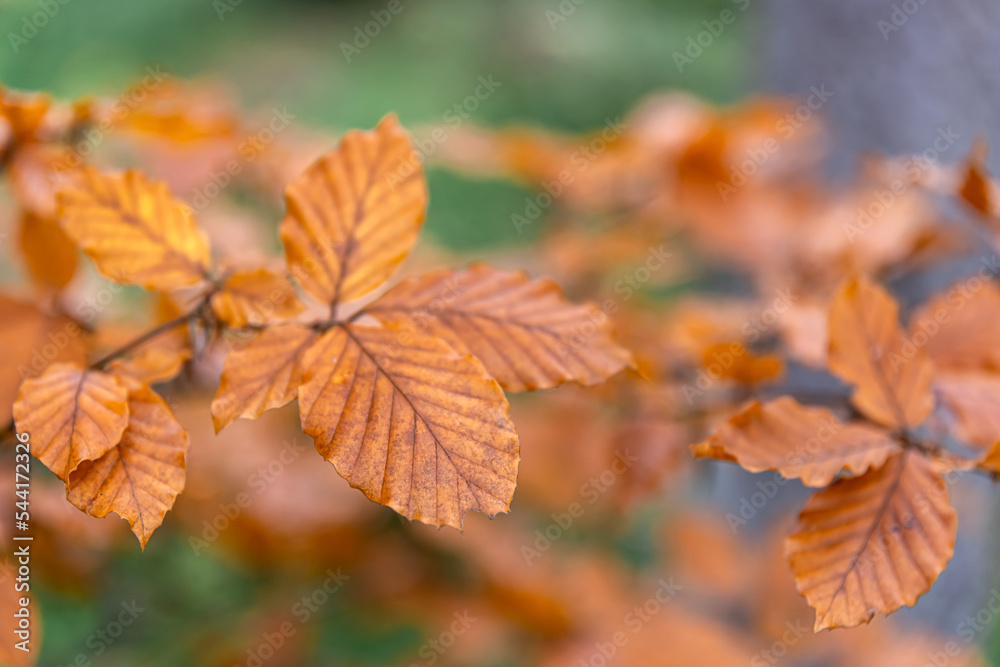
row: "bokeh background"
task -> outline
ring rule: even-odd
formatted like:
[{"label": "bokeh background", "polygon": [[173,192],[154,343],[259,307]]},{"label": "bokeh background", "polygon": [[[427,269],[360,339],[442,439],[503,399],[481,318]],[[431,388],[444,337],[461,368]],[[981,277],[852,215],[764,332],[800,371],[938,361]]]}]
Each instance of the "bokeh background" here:
[{"label": "bokeh background", "polygon": [[[597,433],[572,430],[574,412],[594,405],[571,386],[557,403],[538,407],[532,397],[512,399],[516,425],[525,429],[521,484],[510,517],[468,516],[465,536],[409,524],[351,490],[294,430],[294,407],[213,436],[205,396],[171,401],[192,434],[188,489],[143,554],[117,518],[91,520],[55,496],[34,501],[54,534],[35,568],[44,632],[40,665],[91,664],[113,666],[252,665],[246,650],[260,646],[302,598],[339,570],[351,576],[264,665],[384,666],[440,663],[492,667],[524,664],[539,646],[572,633],[576,608],[651,595],[660,579],[685,574],[721,596],[704,598],[703,613],[741,627],[788,595],[791,578],[765,524],[736,541],[714,503],[713,485],[751,484],[731,470],[721,483],[708,466],[696,472],[622,511],[613,493],[603,497],[537,566],[509,559],[576,496],[580,479],[606,465]],[[994,20],[944,17],[972,27],[965,42],[928,41],[927,70],[901,70],[913,48],[942,17],[930,3],[913,17],[909,31],[885,40],[875,22],[892,11],[892,2],[835,10],[807,17],[791,3],[663,0],[586,0],[556,24],[550,22],[558,0],[402,0],[403,10],[347,62],[343,48],[386,2],[153,0],[69,0],[17,51],[0,44],[0,83],[69,99],[87,94],[116,96],[154,67],[180,78],[218,82],[230,89],[238,106],[265,119],[274,107],[294,115],[294,124],[334,137],[347,128],[372,126],[393,110],[407,127],[435,126],[487,76],[501,84],[470,116],[470,123],[488,127],[531,125],[571,134],[600,128],[658,91],[683,90],[713,104],[729,105],[759,91],[799,93],[837,81],[832,125],[846,137],[829,164],[830,179],[849,178],[851,156],[863,150],[920,151],[942,123],[962,127],[955,160],[994,123],[987,59],[998,47],[983,33]],[[424,239],[440,257],[508,259],[531,248],[545,228],[544,221],[519,234],[510,218],[534,192],[514,183],[432,166],[428,172],[431,201]],[[297,453],[222,535],[195,549],[190,541],[242,491],[253,488],[282,445]],[[713,664],[719,636],[691,619],[662,616],[647,642],[669,652],[682,635],[698,638],[705,650],[686,659]],[[725,9],[737,17],[692,63],[679,68],[674,56]],[[0,6],[0,36],[21,32],[25,18],[40,10],[38,0],[4,0]],[[471,610],[479,620],[443,655],[426,649],[451,626],[451,615]],[[113,643],[94,638],[132,600],[145,610]],[[901,615],[904,624],[940,637],[955,631],[955,620]],[[772,646],[737,637],[725,649],[753,664],[773,664],[759,652]],[[951,82],[951,87],[912,89],[928,70]],[[975,641],[998,657],[993,620]],[[571,438],[580,451],[545,450],[546,441]],[[973,585],[982,594],[1000,583],[990,570]],[[783,488],[783,508],[792,512],[804,494]],[[836,648],[822,648],[814,665],[835,664]],[[899,83],[899,92],[881,82],[859,81],[869,74]],[[951,611],[981,604],[960,594]],[[868,50],[881,42],[894,49],[882,59]],[[275,251],[276,235],[265,229],[259,236]],[[280,201],[270,201],[272,221],[280,217]],[[983,9],[976,3],[955,3],[971,13]],[[832,647],[847,637],[842,631],[826,641]],[[810,34],[828,34],[827,42],[809,42]],[[119,308],[140,299],[127,291]],[[668,301],[685,288],[655,296]],[[915,659],[928,660],[935,643]],[[719,506],[732,508],[739,494]]]}]

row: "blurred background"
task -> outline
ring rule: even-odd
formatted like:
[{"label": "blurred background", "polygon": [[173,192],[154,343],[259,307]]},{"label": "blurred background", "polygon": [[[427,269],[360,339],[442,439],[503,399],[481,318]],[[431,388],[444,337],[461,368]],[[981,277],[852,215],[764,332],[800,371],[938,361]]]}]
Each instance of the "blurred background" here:
[{"label": "blurred background", "polygon": [[[961,624],[999,594],[992,544],[971,546],[964,573],[947,572],[922,609],[866,628],[811,636],[812,612],[797,598],[780,542],[806,494],[790,483],[745,532],[726,520],[762,481],[741,471],[691,463],[685,434],[663,421],[622,420],[630,404],[614,381],[608,389],[567,387],[539,396],[512,396],[512,415],[522,437],[521,475],[511,514],[492,520],[470,513],[464,534],[409,523],[350,489],[297,429],[294,405],[213,435],[207,407],[214,389],[165,391],[192,438],[187,489],[143,553],[118,518],[90,519],[64,501],[60,486],[38,466],[36,590],[43,626],[40,665],[249,666],[572,665],[975,664],[999,653],[994,612],[980,618],[968,644]],[[659,92],[680,91],[725,107],[760,93],[793,95],[797,104],[818,93],[832,133],[822,168],[832,182],[849,182],[861,154],[922,152],[948,126],[959,136],[944,162],[956,162],[997,125],[999,10],[983,2],[926,3],[727,0],[400,0],[398,14],[386,13],[390,2],[295,0],[56,1],[4,0],[0,6],[0,83],[69,100],[87,95],[116,97],[152,71],[225,89],[229,102],[262,127],[279,112],[294,126],[296,163],[327,151],[346,128],[371,128],[390,110],[409,128],[445,127],[464,111],[462,128],[528,126],[568,135],[600,130]],[[420,252],[408,271],[484,259],[542,274],[564,271],[531,254],[546,239],[547,219],[521,230],[511,219],[536,193],[530,184],[452,168],[459,159],[445,141],[428,171],[431,202]],[[280,197],[250,192],[231,207],[212,201],[205,210],[215,240],[276,254]],[[689,281],[662,275],[645,289],[650,303],[665,304],[701,287],[740,294],[747,287],[733,271]],[[595,486],[622,448],[645,441],[643,469]],[[578,282],[573,297],[600,298],[631,265],[608,262],[600,279]],[[178,195],[194,201],[205,176],[179,158],[169,166]],[[606,664],[609,638],[619,629],[638,629],[634,640]],[[588,501],[584,515],[564,529],[557,518],[582,497]],[[252,206],[264,221],[247,239],[237,221]],[[145,302],[128,289],[113,310],[126,314]],[[5,258],[0,277],[16,282],[19,269]],[[602,392],[614,393],[620,404],[601,413]],[[977,531],[993,532],[987,514],[969,522]],[[32,31],[25,22],[45,11],[44,25]],[[384,15],[392,18],[367,35],[363,28]],[[489,82],[473,109],[464,101]],[[124,611],[135,616],[125,627],[114,625]],[[233,505],[241,493],[252,499],[246,507]],[[671,603],[682,586],[685,607]],[[579,248],[568,263],[589,257]],[[958,652],[944,650],[957,635]]]}]

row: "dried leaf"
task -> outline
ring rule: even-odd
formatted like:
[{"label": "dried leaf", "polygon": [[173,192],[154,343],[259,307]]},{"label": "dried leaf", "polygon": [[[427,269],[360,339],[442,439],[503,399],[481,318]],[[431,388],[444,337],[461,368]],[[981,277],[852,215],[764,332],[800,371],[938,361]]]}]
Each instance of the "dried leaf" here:
[{"label": "dried leaf", "polygon": [[405,323],[444,340],[460,354],[470,353],[477,357],[501,386],[510,391],[522,391],[553,387],[571,380],[587,385],[596,384],[634,363],[630,353],[614,343],[606,315],[594,305],[577,306],[567,302],[557,284],[549,280],[529,280],[526,274],[502,272],[480,263],[462,271],[440,271],[405,281],[391,290],[365,310],[384,322]]},{"label": "dried leaf", "polygon": [[231,327],[244,327],[248,324],[262,324],[272,320],[290,317],[300,313],[305,306],[299,301],[291,284],[283,277],[265,269],[233,273],[225,280],[220,291],[214,294],[211,299],[212,309],[217,317]]},{"label": "dried leaf", "polygon": [[73,279],[77,265],[77,248],[57,223],[38,217],[26,212],[21,218],[19,239],[20,247],[29,274],[37,283],[53,289],[62,289]]},{"label": "dried leaf", "polygon": [[314,163],[286,189],[287,215],[279,226],[289,268],[302,287],[321,302],[333,304],[360,298],[382,285],[408,254],[418,235],[424,220],[427,198],[422,168],[408,137],[393,115],[383,119],[374,131],[350,131],[343,138],[337,148]]},{"label": "dried leaf", "polygon": [[830,336],[829,369],[856,387],[851,402],[872,419],[891,427],[916,427],[932,412],[934,401],[931,387],[934,370],[925,350],[910,343],[904,335],[898,321],[898,306],[889,293],[864,277],[850,280],[840,289],[832,304],[829,324]]},{"label": "dried leaf", "polygon": [[714,458],[737,463],[749,472],[776,471],[786,478],[799,478],[806,486],[821,487],[828,485],[843,471],[856,476],[883,465],[890,456],[900,450],[897,442],[881,429],[861,424],[846,424],[838,421],[832,412],[824,408],[802,406],[790,397],[781,397],[767,403],[754,402],[724,423],[707,439],[691,448],[697,458]]},{"label": "dried leaf", "polygon": [[912,606],[920,595],[928,591],[953,555],[957,531],[956,513],[950,504],[946,483],[930,462],[922,456],[904,452],[891,457],[883,467],[872,470],[860,477],[842,480],[814,494],[803,509],[798,526],[788,539],[786,550],[799,590],[816,611],[815,629],[850,627],[869,622],[877,611],[888,614],[904,606]]},{"label": "dried leaf", "polygon": [[179,336],[161,337],[156,344],[148,344],[142,347],[140,351],[125,358],[115,359],[108,364],[106,370],[117,378],[131,391],[142,387],[169,380],[178,375],[186,362],[191,356],[191,351],[185,344],[185,337]]},{"label": "dried leaf", "polygon": [[128,422],[127,393],[125,386],[114,377],[97,371],[87,370],[75,364],[54,364],[38,377],[26,380],[21,387],[13,407],[13,414],[18,431],[30,434],[34,454],[61,479],[65,480],[83,462],[101,457],[118,443]]},{"label": "dried leaf", "polygon": [[474,357],[458,355],[443,342],[412,329],[396,326],[376,328],[351,324],[330,329],[305,355],[303,383],[298,393],[303,430],[314,439],[318,452],[334,464],[340,474],[370,499],[390,507],[406,517],[437,526],[449,525],[461,529],[464,514],[472,509],[491,515],[507,511],[515,488],[519,456],[517,436],[507,414],[509,407],[501,389]]},{"label": "dried leaf", "polygon": [[4,352],[0,357],[0,423],[7,424],[11,418],[11,407],[16,398],[18,389],[23,379],[35,377],[51,364],[66,362],[85,363],[86,352],[80,327],[68,317],[48,315],[33,304],[0,296],[0,312],[4,313],[0,321],[0,347]]},{"label": "dried leaf", "polygon": [[170,510],[185,484],[185,456],[189,447],[189,438],[163,399],[150,389],[143,388],[131,392],[128,397],[128,426],[118,444],[97,460],[83,462],[67,481],[67,499],[84,512],[101,519],[112,511],[126,520],[144,548],[153,532],[161,525],[166,512]]},{"label": "dried leaf", "polygon": [[197,284],[205,278],[210,257],[206,238],[197,227],[192,213],[185,205],[172,198],[165,184],[149,181],[139,172],[133,170],[120,174],[103,174],[90,168],[82,170],[79,185],[62,190],[58,197],[61,223],[65,231],[93,260],[103,275],[116,281],[139,284],[151,290],[166,291]]},{"label": "dried leaf", "polygon": [[702,364],[705,368],[711,371],[715,377],[726,378],[745,384],[753,384],[776,378],[782,373],[783,367],[781,359],[774,355],[755,355],[739,343],[720,343],[709,346],[703,353]]},{"label": "dried leaf", "polygon": [[225,361],[220,386],[211,405],[214,425],[217,433],[239,417],[255,419],[269,409],[280,407],[295,399],[302,381],[302,357],[319,336],[310,328],[293,325],[283,325],[268,328],[244,347],[229,354]]}]

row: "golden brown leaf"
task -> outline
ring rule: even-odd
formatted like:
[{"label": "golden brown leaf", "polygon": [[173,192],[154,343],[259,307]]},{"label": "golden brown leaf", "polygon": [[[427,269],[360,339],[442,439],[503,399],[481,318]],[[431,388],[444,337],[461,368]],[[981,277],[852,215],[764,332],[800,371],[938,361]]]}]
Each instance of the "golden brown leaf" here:
[{"label": "golden brown leaf", "polygon": [[73,278],[77,265],[77,248],[57,223],[38,217],[26,212],[21,218],[19,239],[21,251],[29,274],[37,283],[53,289],[60,289],[68,284]]},{"label": "golden brown leaf", "polygon": [[127,357],[113,360],[106,366],[106,371],[115,376],[131,391],[146,386],[172,379],[180,372],[184,364],[191,356],[191,350],[184,345],[185,339],[179,336],[161,337],[156,344],[147,344],[139,351]]},{"label": "golden brown leaf", "polygon": [[714,458],[737,463],[749,472],[776,471],[787,478],[799,478],[806,486],[821,487],[828,485],[844,470],[853,476],[862,475],[871,468],[880,467],[900,446],[882,429],[861,424],[846,424],[838,421],[832,412],[824,408],[802,406],[790,397],[781,397],[768,403],[754,402],[724,423],[707,439],[691,448],[697,458]]},{"label": "golden brown leaf", "polygon": [[510,391],[522,391],[554,387],[572,379],[586,385],[596,384],[634,363],[631,354],[614,343],[606,314],[593,305],[576,306],[566,301],[559,287],[549,279],[529,280],[525,274],[503,272],[480,263],[462,271],[439,271],[400,283],[365,310],[382,321],[408,324],[444,340],[459,353],[475,355],[501,386]]},{"label": "golden brown leaf", "polygon": [[29,142],[35,140],[43,126],[47,115],[52,105],[52,98],[46,93],[32,93],[6,89],[0,92],[0,116],[8,122],[13,139],[18,142]]},{"label": "golden brown leaf", "polygon": [[97,460],[83,462],[67,481],[67,499],[84,512],[101,519],[112,511],[126,520],[144,548],[155,529],[161,525],[165,514],[173,505],[185,482],[185,456],[189,447],[189,438],[163,399],[150,389],[143,388],[131,392],[128,397],[128,425],[118,444]]},{"label": "golden brown leaf", "polygon": [[85,363],[86,351],[80,327],[68,317],[46,314],[33,304],[0,296],[0,312],[3,316],[0,320],[0,366],[0,423],[7,424],[11,418],[11,407],[16,398],[18,389],[23,379],[37,376],[51,364],[65,362]]},{"label": "golden brown leaf", "polygon": [[448,525],[461,529],[464,513],[473,509],[492,515],[507,511],[515,488],[519,456],[517,436],[508,417],[508,404],[501,389],[474,357],[458,355],[440,340],[400,326],[377,328],[350,324],[329,330],[306,354],[299,398],[302,427],[314,439],[318,452],[333,463],[339,473],[372,500],[392,508],[404,516],[436,526]]},{"label": "golden brown leaf", "polygon": [[831,371],[856,386],[851,402],[872,419],[891,427],[914,427],[919,425],[933,409],[932,385],[934,369],[924,349],[910,344],[899,325],[897,304],[886,291],[862,276],[848,281],[835,296],[831,309],[829,325],[830,336],[829,367]]},{"label": "golden brown leaf", "polygon": [[134,170],[119,174],[103,174],[93,169],[82,169],[79,185],[62,190],[58,197],[61,222],[65,231],[94,261],[98,269],[107,277],[120,282],[139,284],[149,289],[164,291],[197,284],[205,278],[209,261],[209,251],[206,239],[197,227],[192,213],[185,205],[172,198],[165,184],[149,181],[140,173]]},{"label": "golden brown leaf", "polygon": [[374,131],[349,131],[336,149],[316,161],[286,189],[287,215],[279,226],[289,268],[302,287],[313,296],[325,303],[350,301],[366,295],[384,283],[408,254],[419,233],[424,219],[427,199],[422,167],[407,135],[393,115],[383,119]]},{"label": "golden brown leaf", "polygon": [[816,611],[815,629],[850,627],[869,622],[876,612],[890,613],[904,606],[912,606],[920,595],[928,591],[953,555],[957,531],[956,514],[950,503],[946,483],[930,462],[919,454],[903,452],[892,457],[882,467],[855,478],[842,480],[814,494],[802,510],[798,527],[788,538],[786,550],[799,590]]},{"label": "golden brown leaf", "polygon": [[238,272],[229,276],[222,285],[222,289],[211,297],[211,303],[214,313],[220,320],[233,327],[243,327],[249,324],[262,324],[277,318],[286,318],[300,313],[304,308],[303,304],[299,301],[291,284],[283,277],[265,269]]},{"label": "golden brown leaf", "polygon": [[114,377],[97,371],[87,370],[75,364],[56,364],[50,366],[39,377],[26,380],[21,387],[13,407],[13,414],[18,432],[30,434],[33,453],[64,482],[81,462],[101,457],[118,443],[128,422],[127,392],[125,386]]},{"label": "golden brown leaf", "polygon": [[740,344],[735,342],[714,344],[705,349],[702,359],[702,365],[713,373],[715,377],[727,378],[745,384],[754,384],[767,380],[774,379],[782,373],[783,367],[781,359],[774,355],[755,355]]},{"label": "golden brown leaf", "polygon": [[214,425],[217,433],[239,417],[255,419],[269,409],[280,407],[292,401],[298,393],[302,378],[302,360],[305,353],[318,337],[316,332],[307,327],[291,325],[269,327],[246,346],[229,354],[225,361],[220,386],[211,405]]}]

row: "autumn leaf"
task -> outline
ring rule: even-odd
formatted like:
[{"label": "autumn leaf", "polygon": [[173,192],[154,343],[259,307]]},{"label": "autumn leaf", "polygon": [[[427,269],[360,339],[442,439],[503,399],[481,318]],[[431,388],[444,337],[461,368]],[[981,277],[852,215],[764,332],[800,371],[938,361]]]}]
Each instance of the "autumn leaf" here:
[{"label": "autumn leaf", "polygon": [[780,358],[774,355],[758,355],[751,352],[737,342],[719,343],[706,347],[702,359],[702,365],[713,372],[714,376],[733,380],[745,384],[754,384],[773,379],[777,377],[782,373],[783,365]]},{"label": "autumn leaf", "polygon": [[77,248],[57,223],[38,217],[26,212],[21,218],[19,238],[20,248],[29,274],[37,283],[53,289],[62,289],[73,279],[77,265]]},{"label": "autumn leaf", "polygon": [[384,322],[407,324],[440,338],[461,354],[470,353],[479,359],[501,386],[510,391],[525,391],[552,387],[573,380],[585,385],[597,384],[634,363],[631,354],[614,343],[606,315],[594,305],[577,306],[568,302],[557,285],[548,279],[531,280],[523,273],[502,272],[482,263],[461,271],[440,271],[402,282],[364,310]]},{"label": "autumn leaf", "polygon": [[464,513],[472,509],[491,515],[507,511],[515,488],[519,456],[517,436],[507,414],[509,407],[500,387],[473,356],[457,354],[442,341],[401,325],[378,328],[348,324],[332,328],[306,352],[299,398],[302,428],[312,437],[320,454],[334,464],[338,472],[371,500],[389,506],[407,518],[438,526],[450,525],[461,530]]},{"label": "autumn leaf", "polygon": [[52,99],[47,93],[32,93],[8,89],[1,89],[0,94],[0,117],[7,123],[11,135],[15,142],[24,143],[37,140],[52,106]]},{"label": "autumn leaf", "polygon": [[315,162],[286,190],[287,214],[279,227],[290,271],[305,290],[324,303],[335,304],[360,298],[382,285],[408,254],[419,233],[424,219],[427,199],[422,167],[407,135],[393,115],[383,119],[374,131],[349,131],[336,149]]},{"label": "autumn leaf", "polygon": [[934,368],[924,349],[908,343],[898,320],[898,305],[884,289],[863,277],[850,280],[839,290],[832,303],[829,322],[830,344],[828,365],[831,371],[856,387],[851,401],[868,416],[886,426],[904,428],[917,426],[930,414],[934,405],[932,386]]},{"label": "autumn leaf", "polygon": [[22,385],[13,408],[13,414],[18,432],[30,434],[34,454],[61,479],[65,480],[83,462],[101,457],[119,442],[128,422],[127,392],[125,386],[113,376],[71,364],[54,364],[38,377],[26,380]]},{"label": "autumn leaf", "polygon": [[225,360],[221,383],[211,406],[215,429],[217,433],[237,418],[257,418],[266,410],[283,406],[296,398],[302,379],[302,357],[318,337],[318,333],[307,327],[292,325],[271,326],[245,346],[229,354]]},{"label": "autumn leaf", "polygon": [[154,344],[148,344],[134,354],[110,361],[106,367],[106,371],[114,376],[131,391],[149,385],[170,380],[179,374],[185,363],[191,356],[191,351],[184,345],[185,339],[180,336],[163,337]]},{"label": "autumn leaf", "polygon": [[903,606],[912,606],[920,595],[928,591],[953,555],[957,531],[956,513],[949,502],[946,483],[930,461],[919,455],[905,452],[894,455],[880,468],[872,470],[860,477],[842,480],[813,495],[801,513],[798,527],[788,539],[786,551],[799,590],[817,611],[815,629],[850,627],[869,622],[877,611],[887,614]]},{"label": "autumn leaf", "polygon": [[158,528],[185,484],[185,456],[189,446],[188,436],[161,397],[148,388],[141,388],[128,394],[128,424],[119,443],[98,459],[82,463],[67,479],[67,499],[84,512],[101,519],[112,511],[126,520],[144,548],[153,532]]},{"label": "autumn leaf", "polygon": [[232,327],[239,328],[251,324],[263,324],[272,320],[294,316],[304,309],[303,304],[299,301],[291,284],[283,277],[265,269],[258,269],[233,273],[223,283],[220,290],[211,296],[211,304],[215,315],[223,322]]},{"label": "autumn leaf", "polygon": [[102,274],[117,281],[138,284],[152,290],[166,291],[197,284],[205,279],[210,256],[207,241],[196,225],[193,215],[186,206],[172,198],[165,184],[149,181],[138,171],[128,171],[122,174],[107,174],[88,168],[81,171],[79,184],[60,191],[58,196],[60,220],[64,230],[91,257]]},{"label": "autumn leaf", "polygon": [[720,426],[709,438],[691,448],[697,458],[714,458],[737,463],[749,472],[776,471],[786,478],[799,478],[806,486],[821,487],[828,485],[844,470],[854,477],[882,465],[894,453],[899,451],[898,443],[882,429],[862,424],[846,424],[839,421],[832,412],[824,408],[802,406],[790,397],[781,397],[767,403],[754,402]]},{"label": "autumn leaf", "polygon": [[980,214],[988,218],[996,217],[998,212],[996,185],[992,182],[986,169],[988,146],[984,140],[980,139],[974,142],[971,152],[962,168],[961,179],[958,189],[959,198]]},{"label": "autumn leaf", "polygon": [[6,424],[11,418],[11,406],[15,401],[19,387],[24,379],[37,376],[51,364],[67,362],[84,363],[86,359],[86,350],[82,337],[83,331],[74,321],[65,316],[47,314],[33,304],[0,295],[0,312],[4,313],[0,321],[0,347],[4,352],[0,357],[0,423]]}]

